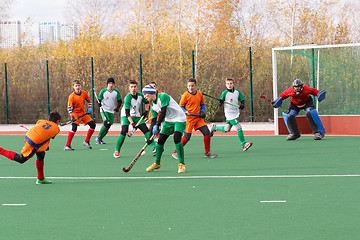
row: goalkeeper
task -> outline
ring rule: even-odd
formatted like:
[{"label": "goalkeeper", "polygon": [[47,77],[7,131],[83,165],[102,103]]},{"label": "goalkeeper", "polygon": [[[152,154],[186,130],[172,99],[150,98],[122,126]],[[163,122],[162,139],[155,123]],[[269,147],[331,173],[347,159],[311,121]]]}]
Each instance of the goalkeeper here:
[{"label": "goalkeeper", "polygon": [[[119,112],[122,102],[122,100],[120,92],[118,89],[114,88],[115,84],[115,82],[113,78],[109,78],[107,81],[107,88],[101,90],[98,97],[98,101],[99,107],[102,107],[103,111],[100,111],[103,121],[103,126],[102,126],[96,139],[96,144],[107,144],[101,140],[105,137],[108,132],[114,121],[114,112]],[[117,105],[116,107],[114,106]]]},{"label": "goalkeeper", "polygon": [[325,133],[325,129],[321,121],[317,111],[314,107],[312,98],[309,96],[312,95],[317,96],[319,103],[325,98],[326,94],[326,90],[320,91],[316,89],[303,84],[303,82],[299,79],[294,79],[292,86],[281,93],[278,99],[273,102],[273,107],[277,108],[281,106],[284,99],[291,97],[291,102],[289,108],[288,113],[283,113],[284,121],[290,134],[288,136],[285,140],[295,140],[301,136],[300,132],[298,129],[297,123],[295,118],[301,109],[305,110],[307,119],[314,134],[314,140],[320,140],[324,137]]}]

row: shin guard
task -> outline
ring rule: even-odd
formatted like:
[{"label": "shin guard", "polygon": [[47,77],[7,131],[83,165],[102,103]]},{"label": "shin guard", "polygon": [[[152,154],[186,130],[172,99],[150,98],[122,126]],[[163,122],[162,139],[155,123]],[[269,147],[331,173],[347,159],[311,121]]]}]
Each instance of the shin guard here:
[{"label": "shin guard", "polygon": [[325,129],[321,121],[317,111],[318,110],[315,109],[308,111],[306,114],[307,119],[313,132],[313,133],[320,132],[323,136],[325,133]]}]

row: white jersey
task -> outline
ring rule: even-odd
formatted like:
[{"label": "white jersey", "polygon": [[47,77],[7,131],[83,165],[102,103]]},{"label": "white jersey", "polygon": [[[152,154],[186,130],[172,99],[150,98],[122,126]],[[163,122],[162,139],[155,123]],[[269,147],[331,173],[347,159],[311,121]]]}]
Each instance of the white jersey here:
[{"label": "white jersey", "polygon": [[[243,94],[237,89],[233,88],[235,89],[233,91],[225,90],[221,95],[220,99],[233,104],[238,105],[240,106],[240,102],[244,100],[245,100],[245,98]],[[237,118],[240,116],[240,112],[239,108],[228,104],[224,103],[224,109],[226,120],[232,120]]]},{"label": "white jersey", "polygon": [[114,114],[114,110],[116,107],[117,101],[122,99],[119,90],[114,88],[111,92],[106,89],[102,89],[99,94],[98,99],[101,100],[101,104],[104,111],[107,112]]},{"label": "white jersey", "polygon": [[124,99],[124,104],[121,110],[121,117],[126,117],[126,114],[125,109],[130,109],[130,116],[133,117],[140,117],[141,115],[140,111],[141,105],[141,103],[143,103],[147,104],[148,102],[144,97],[142,93],[138,92],[137,92],[136,96],[132,96],[130,92]]},{"label": "white jersey", "polygon": [[159,93],[158,92],[156,102],[152,102],[151,109],[151,115],[153,116],[157,116],[157,115],[161,110],[161,108],[167,106],[166,110],[165,119],[163,119],[167,122],[186,122],[186,116],[182,109],[172,97],[165,93]]}]

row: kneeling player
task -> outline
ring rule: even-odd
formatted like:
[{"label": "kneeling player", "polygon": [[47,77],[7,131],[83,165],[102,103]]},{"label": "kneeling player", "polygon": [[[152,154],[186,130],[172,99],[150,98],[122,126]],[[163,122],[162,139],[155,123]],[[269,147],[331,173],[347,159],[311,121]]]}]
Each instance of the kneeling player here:
[{"label": "kneeling player", "polygon": [[307,119],[309,123],[314,134],[314,140],[320,140],[324,137],[325,133],[325,129],[321,121],[317,111],[314,107],[312,98],[309,96],[312,95],[317,96],[319,103],[325,98],[326,94],[326,90],[320,91],[303,84],[300,79],[295,79],[291,87],[282,92],[277,100],[273,102],[273,107],[277,108],[281,106],[284,99],[291,97],[291,101],[288,113],[283,113],[284,121],[290,134],[288,136],[286,140],[295,140],[301,136],[300,132],[298,129],[297,123],[295,118],[301,109],[305,110]]},{"label": "kneeling player", "polygon": [[35,126],[28,131],[25,136],[25,144],[20,154],[12,151],[6,150],[0,147],[0,154],[10,159],[22,164],[24,163],[36,154],[37,158],[36,163],[37,173],[37,177],[36,184],[50,184],[51,182],[44,177],[44,165],[45,151],[48,150],[50,139],[55,137],[60,131],[58,125],[61,119],[61,115],[57,112],[51,112],[49,116],[49,120],[38,120]]}]

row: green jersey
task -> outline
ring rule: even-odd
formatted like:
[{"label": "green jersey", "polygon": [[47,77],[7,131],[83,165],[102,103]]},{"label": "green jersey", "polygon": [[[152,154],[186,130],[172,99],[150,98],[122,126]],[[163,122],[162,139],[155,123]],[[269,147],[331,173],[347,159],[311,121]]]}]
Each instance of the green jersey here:
[{"label": "green jersey", "polygon": [[102,89],[99,94],[98,99],[101,100],[101,104],[104,111],[107,112],[114,114],[114,109],[116,108],[117,102],[117,101],[122,99],[121,96],[121,95],[119,90],[114,88],[112,92],[108,91],[108,89]]},{"label": "green jersey", "polygon": [[182,109],[172,97],[165,93],[159,93],[158,92],[156,101],[153,101],[151,105],[151,114],[153,118],[157,116],[157,115],[161,110],[161,108],[167,106],[166,114],[165,115],[165,121],[168,122],[186,122],[186,116]]},{"label": "green jersey", "polygon": [[124,99],[124,104],[121,110],[121,117],[126,117],[126,114],[125,109],[130,109],[130,116],[133,117],[140,117],[141,115],[140,111],[141,105],[141,103],[143,103],[147,104],[148,102],[144,97],[142,93],[138,92],[137,92],[135,96],[132,96],[131,93],[127,94],[125,98]]}]

